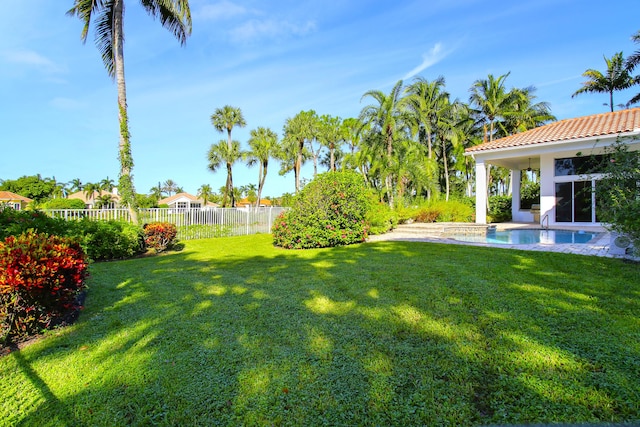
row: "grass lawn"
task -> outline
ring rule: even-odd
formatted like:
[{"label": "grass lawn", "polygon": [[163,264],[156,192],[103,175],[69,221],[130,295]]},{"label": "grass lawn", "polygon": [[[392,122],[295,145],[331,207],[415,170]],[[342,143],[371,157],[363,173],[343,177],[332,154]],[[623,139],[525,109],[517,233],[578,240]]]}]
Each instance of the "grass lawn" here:
[{"label": "grass lawn", "polygon": [[24,349],[0,358],[0,425],[105,425],[470,425],[534,423],[626,422],[640,419],[640,266],[616,260],[573,255],[415,242],[378,242],[331,249],[288,251],[274,248],[268,235],[189,241],[183,251],[160,256],[92,265],[86,307],[75,325],[52,333]]}]

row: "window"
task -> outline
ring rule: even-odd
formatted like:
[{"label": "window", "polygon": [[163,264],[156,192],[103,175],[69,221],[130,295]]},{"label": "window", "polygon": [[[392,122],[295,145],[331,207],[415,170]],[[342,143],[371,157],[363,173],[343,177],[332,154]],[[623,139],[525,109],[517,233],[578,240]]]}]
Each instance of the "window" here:
[{"label": "window", "polygon": [[555,176],[583,175],[585,174],[602,172],[604,163],[607,159],[607,156],[603,155],[594,155],[590,156],[567,158],[563,158],[555,159]]},{"label": "window", "polygon": [[179,209],[187,209],[188,207],[188,202],[176,202],[176,208]]}]

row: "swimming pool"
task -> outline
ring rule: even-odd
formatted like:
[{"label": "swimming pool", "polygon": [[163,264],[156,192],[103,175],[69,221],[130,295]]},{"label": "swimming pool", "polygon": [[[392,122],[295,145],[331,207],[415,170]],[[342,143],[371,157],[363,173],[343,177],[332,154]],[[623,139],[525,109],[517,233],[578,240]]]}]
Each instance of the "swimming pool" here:
[{"label": "swimming pool", "polygon": [[498,244],[585,244],[592,240],[599,233],[581,231],[536,229],[516,229],[496,231],[495,229],[489,229],[486,234],[471,234],[457,233],[447,236],[453,239],[466,242]]}]

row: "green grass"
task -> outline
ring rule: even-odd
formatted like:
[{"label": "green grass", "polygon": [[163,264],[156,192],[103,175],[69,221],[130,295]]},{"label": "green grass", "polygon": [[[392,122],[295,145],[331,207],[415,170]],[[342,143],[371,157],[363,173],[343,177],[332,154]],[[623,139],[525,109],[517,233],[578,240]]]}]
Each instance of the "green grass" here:
[{"label": "green grass", "polygon": [[615,260],[572,255],[410,242],[379,242],[332,249],[289,251],[274,248],[268,235],[189,241],[181,253],[93,265],[86,307],[76,325],[48,334],[46,338],[0,359],[0,425],[350,425],[470,425],[536,423],[626,422],[640,419],[640,266]]}]

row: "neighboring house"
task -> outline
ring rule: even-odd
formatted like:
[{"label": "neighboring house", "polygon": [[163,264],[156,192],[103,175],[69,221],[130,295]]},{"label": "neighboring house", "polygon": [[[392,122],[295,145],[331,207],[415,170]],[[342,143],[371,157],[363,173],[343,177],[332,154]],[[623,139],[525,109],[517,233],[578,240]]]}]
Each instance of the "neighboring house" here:
[{"label": "neighboring house", "polygon": [[[243,208],[253,206],[257,202],[251,202],[246,198],[243,199],[236,202],[236,207],[239,208]],[[262,198],[260,202],[260,207],[271,207],[272,205],[271,201],[267,199]]]},{"label": "neighboring house", "polygon": [[[599,177],[598,173],[586,173],[585,163],[593,156],[599,156],[620,137],[633,150],[640,150],[640,108],[631,109],[564,120],[545,125],[534,129],[482,144],[467,149],[465,155],[472,156],[476,163],[476,223],[486,224],[487,220],[487,181],[489,165],[501,166],[511,170],[513,221],[534,222],[534,218],[543,225],[568,225],[593,226],[600,225],[595,208],[597,201],[593,190]],[[540,169],[540,218],[534,217],[534,211],[520,209],[520,195],[521,171],[529,168]]]},{"label": "neighboring house", "polygon": [[92,209],[96,208],[103,209],[113,209],[119,206],[120,201],[120,197],[117,192],[116,187],[112,192],[104,191],[106,190],[94,191],[89,197],[84,191],[78,191],[67,196],[68,199],[78,199],[84,201],[86,209]]},{"label": "neighboring house", "polygon": [[0,191],[0,206],[4,206],[6,205],[16,210],[21,210],[25,209],[27,205],[33,201],[32,199],[19,195],[9,191]]},{"label": "neighboring house", "polygon": [[158,200],[158,205],[167,205],[173,209],[199,209],[206,208],[206,209],[219,207],[218,205],[212,202],[207,202],[206,207],[203,199],[199,198],[188,193],[179,193],[160,200]]}]

